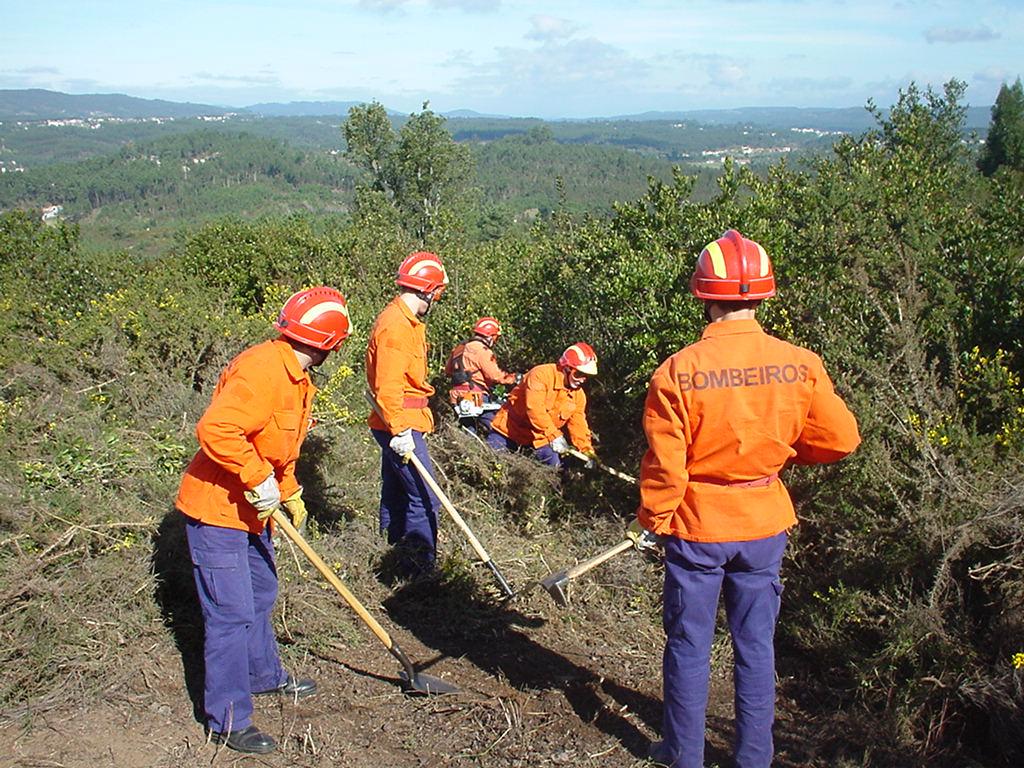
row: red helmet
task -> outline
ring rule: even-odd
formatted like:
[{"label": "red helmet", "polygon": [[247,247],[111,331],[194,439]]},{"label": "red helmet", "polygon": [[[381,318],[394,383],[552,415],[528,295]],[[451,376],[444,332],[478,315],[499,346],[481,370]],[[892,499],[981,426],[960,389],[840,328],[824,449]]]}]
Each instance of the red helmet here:
[{"label": "red helmet", "polygon": [[559,368],[572,368],[581,373],[591,376],[597,375],[597,356],[593,349],[586,342],[579,342],[568,347],[562,354],[558,362]]},{"label": "red helmet", "polygon": [[351,326],[346,301],[340,293],[332,288],[322,286],[299,291],[292,295],[284,305],[274,326],[282,335],[320,350],[331,351],[337,349],[350,334]]},{"label": "red helmet", "polygon": [[472,330],[474,334],[487,338],[496,339],[500,336],[502,331],[500,323],[496,318],[489,317],[481,317],[475,324]]},{"label": "red helmet", "polygon": [[706,245],[699,257],[691,282],[691,289],[694,295],[701,299],[729,301],[748,301],[764,299],[774,296],[776,292],[772,264],[763,247],[755,241],[745,238],[737,230],[729,229],[718,239]]},{"label": "red helmet", "polygon": [[439,256],[433,253],[424,251],[411,253],[400,265],[397,273],[396,284],[436,297],[441,294],[449,282],[447,274]]}]

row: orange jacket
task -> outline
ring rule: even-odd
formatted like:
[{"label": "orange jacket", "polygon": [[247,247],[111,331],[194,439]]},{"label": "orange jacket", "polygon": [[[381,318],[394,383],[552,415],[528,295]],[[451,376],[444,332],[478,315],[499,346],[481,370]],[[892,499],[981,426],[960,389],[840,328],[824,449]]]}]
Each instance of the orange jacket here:
[{"label": "orange jacket", "polygon": [[[837,395],[818,355],[767,335],[755,320],[731,320],[709,324],[700,340],[671,356],[653,373],[642,419],[649,446],[641,464],[639,521],[646,529],[692,541],[710,542],[751,540],[776,535],[797,523],[792,501],[777,475],[787,463],[817,464],[840,460],[861,443],[855,418]],[[755,481],[751,486],[737,485],[744,481]]]},{"label": "orange jacket", "polygon": [[586,416],[586,396],[583,388],[574,390],[567,388],[564,383],[565,375],[554,362],[533,367],[512,391],[507,401],[498,412],[493,421],[491,428],[504,435],[520,445],[529,445],[538,448],[549,443],[562,434],[562,427],[567,425],[571,444],[580,451],[589,452],[593,450],[591,433]]},{"label": "orange jacket", "polygon": [[427,401],[435,391],[427,382],[427,359],[426,326],[399,297],[395,297],[379,314],[372,329],[365,359],[366,374],[369,388],[383,414],[383,419],[372,410],[367,423],[371,428],[397,434],[407,428],[426,433],[433,431],[434,420]]},{"label": "orange jacket", "polygon": [[257,511],[243,497],[244,490],[256,487],[273,471],[284,499],[300,488],[295,476],[295,465],[308,428],[315,387],[298,362],[290,345],[281,338],[250,347],[236,357],[221,374],[210,404],[195,428],[200,448],[185,471],[175,505],[187,515],[208,524],[260,534],[265,524],[257,519]]},{"label": "orange jacket", "polygon": [[[501,369],[492,350],[477,337],[459,344],[453,349],[445,368],[445,374],[453,378],[453,387],[449,394],[452,403],[457,402],[460,396],[460,390],[471,390],[489,392],[495,384],[511,384],[515,382],[515,374],[506,372]],[[468,381],[458,382],[454,380],[458,365],[458,358],[461,358],[461,366]]]}]

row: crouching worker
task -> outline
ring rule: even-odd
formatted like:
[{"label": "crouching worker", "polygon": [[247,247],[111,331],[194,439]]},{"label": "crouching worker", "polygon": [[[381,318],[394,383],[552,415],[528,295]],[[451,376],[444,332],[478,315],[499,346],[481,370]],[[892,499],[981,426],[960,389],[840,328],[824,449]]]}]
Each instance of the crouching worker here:
[{"label": "crouching worker", "polygon": [[319,287],[297,292],[285,304],[274,326],[281,336],[249,348],[236,357],[221,374],[210,404],[196,428],[200,448],[186,470],[175,504],[188,517],[186,532],[204,624],[204,708],[211,739],[240,752],[265,753],[276,749],[275,740],[252,724],[252,695],[281,694],[298,698],[316,692],[315,681],[293,677],[282,668],[270,616],[279,589],[269,519],[275,508],[284,507],[297,527],[307,516],[294,468],[308,427],[315,389],[307,369],[323,362],[349,335],[350,323],[345,299],[333,288]]},{"label": "crouching worker", "polygon": [[734,651],[735,717],[735,765],[741,768],[767,768],[772,764],[775,690],[774,634],[782,590],[780,570],[789,530],[797,521],[791,499],[778,474],[789,463],[814,464],[838,461],[853,451],[860,442],[856,420],[836,392],[818,355],[765,334],[754,315],[760,301],[776,295],[772,265],[763,247],[732,229],[701,251],[691,282],[692,293],[703,302],[708,322],[701,339],[671,356],[652,374],[642,418],[649,447],[641,463],[638,546],[665,542],[664,626],[667,637],[663,657],[663,740],[652,745],[650,756],[657,764],[688,768],[703,766],[710,657],[720,592],[723,596]]},{"label": "crouching worker", "polygon": [[493,395],[493,388],[499,384],[509,385],[518,383],[522,378],[521,374],[506,372],[498,365],[493,348],[501,334],[500,322],[492,317],[481,317],[473,327],[473,338],[458,344],[453,350],[446,365],[445,373],[451,377],[452,385],[448,396],[461,426],[471,430],[487,432],[501,404]]},{"label": "crouching worker", "polygon": [[555,467],[561,467],[561,455],[569,451],[570,445],[563,433],[563,427],[567,427],[571,445],[581,452],[594,457],[592,435],[586,418],[586,397],[583,386],[588,378],[597,374],[597,358],[592,348],[583,341],[566,348],[557,363],[542,364],[528,371],[494,418],[487,441],[494,449],[501,451],[516,451],[529,448],[540,462]]}]

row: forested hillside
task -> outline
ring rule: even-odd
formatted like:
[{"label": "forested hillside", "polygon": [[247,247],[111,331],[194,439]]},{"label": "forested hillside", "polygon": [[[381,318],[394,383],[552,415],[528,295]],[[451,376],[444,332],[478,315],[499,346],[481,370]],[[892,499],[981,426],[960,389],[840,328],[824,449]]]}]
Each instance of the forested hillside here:
[{"label": "forested hillside", "polygon": [[[479,315],[495,315],[506,328],[498,355],[512,370],[555,359],[568,342],[587,340],[600,356],[600,375],[587,387],[602,460],[635,474],[645,446],[640,420],[647,379],[661,360],[698,337],[705,322],[687,284],[701,246],[732,226],[762,244],[773,258],[780,293],[761,308],[766,330],[819,352],[858,420],[864,443],[851,458],[830,467],[788,469],[784,478],[801,516],[783,572],[786,587],[779,629],[779,766],[1017,766],[1024,759],[1024,166],[1012,151],[982,162],[964,137],[963,85],[953,80],[940,93],[909,86],[870,131],[840,138],[805,164],[775,159],[760,172],[728,160],[706,195],[694,196],[699,175],[630,149],[559,146],[543,130],[458,144],[443,119],[426,110],[395,126],[372,107],[355,107],[345,124],[344,156],[317,155],[238,132],[169,136],[76,166],[56,165],[3,185],[5,201],[61,192],[71,211],[126,204],[155,217],[154,202],[183,211],[177,239],[145,258],[123,249],[82,248],[91,220],[44,225],[33,212],[0,215],[0,367],[0,541],[0,751],[73,766],[86,763],[41,733],[79,734],[92,753],[125,765],[209,765],[212,753],[191,713],[199,620],[186,602],[191,578],[171,505],[183,467],[197,446],[192,432],[223,366],[246,345],[271,336],[269,323],[288,294],[304,286],[329,283],[348,296],[355,332],[320,375],[317,417],[300,472],[311,510],[312,543],[433,673],[456,681],[464,693],[425,702],[398,697],[389,658],[355,619],[282,547],[278,628],[288,667],[315,670],[328,697],[311,708],[265,708],[283,746],[270,765],[527,765],[636,766],[659,729],[660,568],[626,555],[579,584],[572,605],[561,611],[529,583],[617,541],[636,508],[635,488],[576,466],[559,479],[524,458],[495,456],[455,428],[440,395],[434,404],[442,429],[430,438],[444,486],[522,595],[502,604],[447,520],[442,525],[442,573],[430,584],[382,584],[384,545],[375,535],[379,454],[365,427],[362,356],[372,319],[394,293],[394,268],[411,249],[435,249],[449,268],[452,284],[429,318],[430,366],[443,396],[443,359]],[[313,188],[349,209],[247,219],[203,216],[255,177],[245,194]],[[709,763],[727,764],[732,650],[721,636],[715,644]],[[502,213],[539,201],[545,184],[558,191],[549,216],[516,225]],[[113,724],[117,738],[89,737],[94,727]]]}]

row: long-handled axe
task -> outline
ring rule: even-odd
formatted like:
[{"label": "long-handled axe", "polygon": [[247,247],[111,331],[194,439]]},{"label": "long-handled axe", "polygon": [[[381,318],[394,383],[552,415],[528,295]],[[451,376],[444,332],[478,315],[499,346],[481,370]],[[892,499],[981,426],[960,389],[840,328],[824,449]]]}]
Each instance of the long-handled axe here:
[{"label": "long-handled axe", "polygon": [[637,479],[630,475],[608,466],[596,459],[570,446],[568,453],[585,462],[591,462],[600,469],[612,475],[635,485],[637,484]]},{"label": "long-handled axe", "polygon": [[[503,593],[509,598],[514,597],[514,591],[502,574],[491,557],[451,502],[419,459],[410,451],[403,458],[413,465],[419,475],[441,502],[443,507],[456,525],[465,536],[479,559],[489,568]],[[371,393],[366,390],[365,395],[377,414],[383,418],[379,406]]]},{"label": "long-handled axe", "polygon": [[417,671],[409,658],[383,627],[366,609],[308,543],[282,512],[279,507],[271,514],[274,522],[298,547],[314,566],[369,628],[403,667],[401,678],[406,688],[417,693],[430,694],[440,694],[454,692],[458,690],[455,686],[441,679]]},{"label": "long-handled axe", "polygon": [[570,568],[552,573],[539,582],[545,588],[558,605],[565,607],[569,604],[568,593],[569,583],[581,575],[595,568],[605,562],[634,547],[634,542],[628,538],[614,546]]}]

